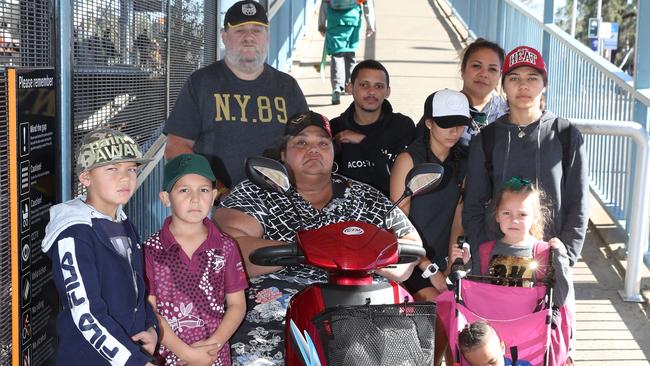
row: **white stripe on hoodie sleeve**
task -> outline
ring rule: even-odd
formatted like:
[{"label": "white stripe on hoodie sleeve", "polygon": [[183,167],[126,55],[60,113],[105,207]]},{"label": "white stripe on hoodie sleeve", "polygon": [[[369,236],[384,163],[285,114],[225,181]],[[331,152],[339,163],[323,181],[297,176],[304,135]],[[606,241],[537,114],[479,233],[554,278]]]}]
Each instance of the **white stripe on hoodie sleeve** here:
[{"label": "white stripe on hoodie sleeve", "polygon": [[75,242],[73,238],[65,238],[58,241],[58,259],[61,267],[67,300],[71,313],[73,321],[86,340],[107,360],[114,366],[125,365],[131,356],[129,349],[117,339],[108,331],[107,327],[102,324],[91,311],[89,299],[81,272],[78,265],[76,247]]}]

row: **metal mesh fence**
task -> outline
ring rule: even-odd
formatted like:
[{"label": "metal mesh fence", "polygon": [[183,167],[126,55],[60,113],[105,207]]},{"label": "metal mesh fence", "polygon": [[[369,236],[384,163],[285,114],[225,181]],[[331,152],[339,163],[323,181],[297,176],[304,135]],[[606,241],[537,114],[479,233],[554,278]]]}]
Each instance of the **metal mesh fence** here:
[{"label": "metal mesh fence", "polygon": [[[160,134],[157,129],[164,121],[184,81],[191,72],[214,60],[216,41],[216,2],[205,0],[165,0],[74,0],[73,5],[73,88],[72,103],[73,107],[72,136],[74,149],[87,131],[100,126],[107,126],[125,131],[146,146]],[[53,35],[55,31],[52,12],[56,3],[52,0],[3,0],[0,5],[0,65],[19,67],[50,67],[54,65]],[[0,200],[0,365],[11,364],[11,274],[9,228],[9,199]],[[8,192],[8,177],[6,73],[0,70],[0,190]]]},{"label": "metal mesh fence", "polygon": [[[0,65],[18,67],[42,67],[51,65],[52,51],[51,1],[45,0],[33,0],[29,1],[7,0],[0,3]],[[12,318],[11,295],[12,291],[11,282],[10,212],[9,201],[6,196],[0,202],[0,365],[11,365]],[[7,77],[6,72],[3,68],[0,72],[0,191],[9,193],[9,171],[7,95]]]},{"label": "metal mesh fence", "polygon": [[0,64],[8,66],[49,66],[52,54],[51,49],[52,35],[51,18],[51,2],[47,0],[35,0],[29,1],[7,0],[0,3]]},{"label": "metal mesh fence", "polygon": [[159,127],[165,120],[183,83],[191,72],[213,61],[216,44],[216,28],[204,25],[204,19],[216,19],[216,7],[211,1],[195,0],[75,0],[73,11],[74,22],[73,101],[73,144],[75,151],[80,141],[87,132],[100,126],[122,130],[134,138],[142,145],[148,145],[159,136]]},{"label": "metal mesh fence", "polygon": [[7,365],[11,364],[12,319],[11,296],[11,262],[9,200],[6,195],[9,190],[9,170],[8,166],[9,156],[8,146],[7,99],[7,76],[5,70],[0,70],[0,121],[4,122],[0,127],[0,191],[4,192],[2,201],[0,199],[0,365]]},{"label": "metal mesh fence", "polygon": [[342,306],[327,310],[312,321],[316,327],[329,364],[344,366],[424,366],[433,364],[435,332],[435,303],[411,303],[409,304],[356,306]]},{"label": "metal mesh fence", "polygon": [[171,43],[169,62],[170,66],[169,89],[171,103],[170,110],[184,82],[191,72],[215,60],[217,42],[216,37],[218,33],[216,27],[216,1],[190,0],[169,0],[170,32],[170,45]]}]

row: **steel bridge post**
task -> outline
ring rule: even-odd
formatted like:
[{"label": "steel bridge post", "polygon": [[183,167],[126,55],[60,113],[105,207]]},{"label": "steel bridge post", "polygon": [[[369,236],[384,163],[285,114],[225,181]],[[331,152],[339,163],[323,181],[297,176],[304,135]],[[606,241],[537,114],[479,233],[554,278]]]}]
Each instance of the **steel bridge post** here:
[{"label": "steel bridge post", "polygon": [[[650,45],[646,37],[642,37],[643,34],[650,34],[650,1],[637,0],[637,7],[638,11],[637,16],[637,24],[635,52],[634,75],[634,88],[650,97],[650,64],[648,61],[650,58]],[[646,105],[637,100],[635,103],[635,120],[640,123],[647,129],[649,128],[648,109]]]},{"label": "steel bridge post", "polygon": [[[554,24],[554,0],[544,0],[544,9],[543,24]],[[550,57],[550,42],[551,36],[545,29],[543,32],[542,47],[541,53],[545,61],[549,63]]]},{"label": "steel bridge post", "polygon": [[72,58],[73,53],[72,46],[73,42],[72,37],[73,14],[72,7],[72,1],[59,0],[55,2],[55,22],[57,29],[56,36],[57,40],[56,45],[59,48],[55,51],[56,59],[56,66],[59,71],[58,75],[57,100],[58,112],[60,124],[60,142],[61,150],[59,154],[60,165],[59,184],[59,194],[63,203],[71,198],[72,184],[71,178],[72,176],[71,164],[72,160],[72,122],[73,118],[72,113]]}]

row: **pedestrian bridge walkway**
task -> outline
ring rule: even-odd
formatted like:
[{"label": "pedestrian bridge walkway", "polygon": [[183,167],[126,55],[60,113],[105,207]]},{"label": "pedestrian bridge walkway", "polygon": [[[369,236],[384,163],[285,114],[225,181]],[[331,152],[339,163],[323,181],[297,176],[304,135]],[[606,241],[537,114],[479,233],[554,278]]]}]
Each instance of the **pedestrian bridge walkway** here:
[{"label": "pedestrian bridge walkway", "polygon": [[[395,111],[409,116],[416,121],[421,117],[424,99],[433,91],[443,88],[461,89],[459,53],[465,45],[467,33],[458,20],[452,16],[446,0],[412,0],[406,1],[376,0],[377,34],[362,44],[357,53],[358,59],[373,58],[383,63],[390,73],[391,95],[389,99]],[[577,306],[577,346],[576,361],[578,365],[650,365],[650,308],[647,303],[624,303],[618,293],[624,286],[625,261],[618,258],[618,248],[625,242],[614,228],[614,224],[600,207],[599,201],[592,200],[592,218],[583,252],[583,259],[576,264],[574,272]],[[330,106],[329,66],[322,79],[315,67],[321,62],[323,39],[316,29],[315,14],[307,25],[305,36],[299,43],[291,72],[302,87],[311,108],[331,118],[337,116],[347,108],[352,100],[350,96],[343,96],[341,105]],[[647,297],[650,284],[650,272],[643,265],[641,287]]]}]

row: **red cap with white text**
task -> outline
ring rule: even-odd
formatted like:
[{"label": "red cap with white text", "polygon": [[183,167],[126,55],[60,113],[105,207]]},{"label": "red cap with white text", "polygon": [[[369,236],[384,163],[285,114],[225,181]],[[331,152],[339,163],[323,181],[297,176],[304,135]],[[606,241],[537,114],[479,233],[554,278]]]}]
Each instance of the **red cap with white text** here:
[{"label": "red cap with white text", "polygon": [[531,47],[525,46],[519,46],[512,50],[506,55],[502,70],[502,74],[505,76],[513,70],[519,67],[528,66],[537,70],[546,77],[547,75],[547,71],[545,63],[539,51]]}]

